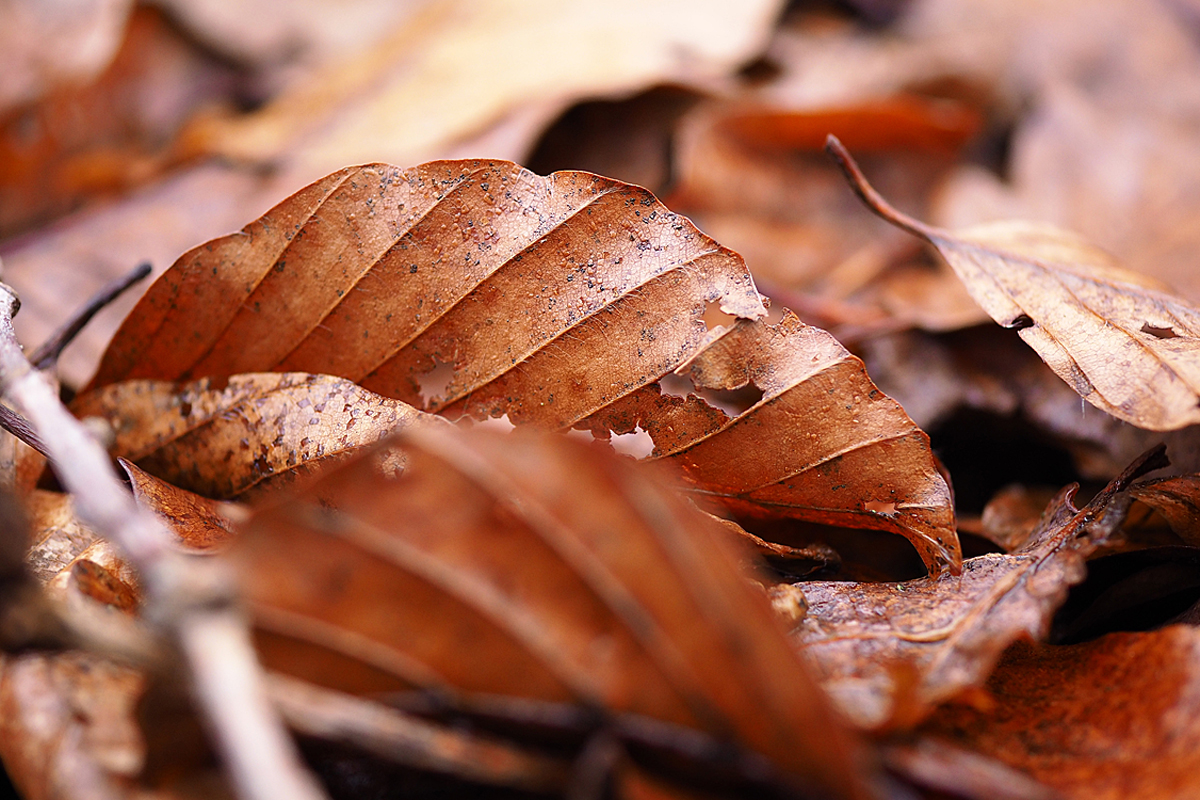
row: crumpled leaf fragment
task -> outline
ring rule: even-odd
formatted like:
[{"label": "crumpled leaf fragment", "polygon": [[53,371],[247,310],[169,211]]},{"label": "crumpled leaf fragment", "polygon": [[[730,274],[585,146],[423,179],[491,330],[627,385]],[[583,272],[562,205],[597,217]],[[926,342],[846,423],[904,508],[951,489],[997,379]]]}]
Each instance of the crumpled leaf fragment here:
[{"label": "crumpled leaf fragment", "polygon": [[1112,257],[1073,234],[1043,224],[1021,221],[989,223],[954,232],[929,226],[894,209],[868,185],[841,144],[831,137],[828,148],[870,210],[901,228],[934,244],[965,284],[974,299],[999,324],[1017,330],[1024,341],[1084,399],[1112,415],[1141,428],[1164,431],[1177,429],[1200,422],[1200,312],[1156,280],[1123,268]]},{"label": "crumpled leaf fragment", "polygon": [[906,726],[922,719],[938,704],[970,688],[980,686],[1006,646],[1021,637],[1045,638],[1054,612],[1066,597],[1067,589],[1085,578],[1084,559],[1118,529],[1129,503],[1124,492],[1133,478],[1166,464],[1161,447],[1143,456],[1080,510],[1070,504],[1077,487],[1066,487],[1049,505],[1028,541],[1012,554],[991,554],[964,560],[961,576],[944,575],[900,583],[805,582],[798,584],[808,603],[807,615],[793,635],[842,713],[862,728],[882,728],[893,719]]},{"label": "crumpled leaf fragment", "polygon": [[78,398],[72,409],[80,416],[95,416],[107,420],[115,434],[111,450],[155,477],[210,498],[225,499],[273,490],[317,469],[323,461],[344,456],[355,448],[374,443],[401,426],[436,420],[401,402],[373,394],[343,379],[300,373],[267,373],[232,376],[219,390],[214,380],[204,379],[185,384],[146,380],[117,383]]}]

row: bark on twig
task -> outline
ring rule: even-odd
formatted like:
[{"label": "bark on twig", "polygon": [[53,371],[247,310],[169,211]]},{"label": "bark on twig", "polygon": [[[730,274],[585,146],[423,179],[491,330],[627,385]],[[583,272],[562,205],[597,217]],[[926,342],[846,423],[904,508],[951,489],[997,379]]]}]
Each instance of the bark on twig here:
[{"label": "bark on twig", "polygon": [[232,580],[218,560],[188,561],[170,546],[170,533],[152,512],[138,507],[115,473],[106,452],[62,404],[53,388],[25,357],[15,335],[11,318],[20,304],[14,291],[0,282],[0,396],[16,406],[42,442],[61,484],[72,494],[79,518],[122,550],[142,577],[148,618],[162,630],[186,658],[195,700],[212,734],[238,795],[246,800],[274,800],[281,797],[317,800],[325,795],[302,766],[292,742],[267,699],[263,676],[251,645],[247,624],[236,606]]}]

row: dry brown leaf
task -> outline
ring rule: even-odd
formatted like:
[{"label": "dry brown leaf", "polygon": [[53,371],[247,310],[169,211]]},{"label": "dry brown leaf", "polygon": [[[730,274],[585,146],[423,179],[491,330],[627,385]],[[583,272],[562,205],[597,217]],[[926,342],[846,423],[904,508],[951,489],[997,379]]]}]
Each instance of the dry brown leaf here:
[{"label": "dry brown leaf", "polygon": [[1134,485],[1129,492],[1134,498],[1150,506],[1165,519],[1174,533],[1190,545],[1200,544],[1200,475],[1191,474],[1146,481]]},{"label": "dry brown leaf", "polygon": [[59,89],[18,114],[0,117],[0,238],[8,238],[89,202],[125,193],[158,177],[169,164],[168,150],[178,130],[197,107],[220,101],[232,90],[237,78],[231,67],[199,52],[158,12],[142,6],[128,20],[121,47],[107,68],[88,85]]},{"label": "dry brown leaf", "polygon": [[[742,260],[638,188],[583,173],[558,173],[542,179],[510,163],[439,162],[404,171],[382,166],[345,169],[297,194],[242,232],[194,249],[149,290],[111,344],[93,385],[100,387],[131,378],[224,378],[237,372],[298,369],[342,376],[378,393],[449,416],[496,417],[558,429],[586,428],[601,437],[647,430],[658,453],[684,465],[702,492],[783,514],[893,530],[912,539],[931,568],[956,567],[960,558],[948,491],[921,432],[871,384],[859,363],[827,335],[790,317],[775,328],[747,322],[766,313]],[[698,391],[757,386],[763,400],[734,416],[698,398],[664,394],[657,382],[696,356],[689,369]],[[167,481],[212,497],[236,495],[223,462],[213,462],[221,485],[166,462],[155,468],[123,444],[119,429],[117,451]],[[150,432],[161,406],[132,413],[123,399],[115,413],[142,415],[116,425],[122,430]],[[793,412],[819,394],[828,419]],[[742,320],[707,331],[705,315],[713,311]],[[76,402],[77,414],[93,413],[94,393]],[[861,492],[841,491],[852,482]]]},{"label": "dry brown leaf", "polygon": [[920,579],[900,584],[832,582],[797,583],[808,603],[807,615],[794,634],[826,688],[844,714],[862,728],[877,728],[889,724],[906,727],[926,716],[937,704],[982,683],[1006,646],[1021,637],[1043,638],[1048,631],[1051,616],[1066,597],[1067,588],[1085,578],[1084,559],[1113,533],[1124,517],[1124,507],[1115,499],[1138,474],[1165,465],[1160,447],[1135,464],[1079,511],[1070,502],[1076,487],[1063,490],[1048,507],[1025,545],[1012,554],[991,554],[964,560],[962,575]]},{"label": "dry brown leaf", "polygon": [[829,148],[868,207],[885,219],[935,245],[962,279],[974,298],[998,324],[1018,330],[1023,340],[1082,397],[1103,410],[1134,425],[1151,430],[1174,430],[1200,421],[1200,313],[1149,277],[1125,270],[1109,256],[1067,232],[1039,224],[1019,221],[986,224],[955,232],[929,226],[895,210],[873,190],[835,138]]},{"label": "dry brown leaf", "polygon": [[229,377],[220,390],[211,378],[184,384],[142,380],[113,384],[79,398],[72,408],[80,416],[97,416],[109,422],[114,434],[113,453],[131,461],[157,478],[214,499],[230,499],[273,490],[311,472],[323,461],[339,458],[356,448],[375,442],[398,428],[432,419],[406,404],[375,395],[343,379],[300,373],[265,373]]},{"label": "dry brown leaf", "polygon": [[379,160],[413,163],[446,155],[449,145],[471,139],[503,120],[529,116],[525,132],[504,150],[472,148],[472,155],[520,159],[537,131],[569,102],[578,98],[620,94],[668,81],[704,81],[725,76],[760,51],[781,4],[778,0],[755,0],[736,4],[666,0],[590,0],[565,4],[552,0],[455,0],[429,4],[373,47],[286,92],[258,113],[197,128],[192,137],[204,152],[263,161],[284,160],[303,172],[306,180],[349,163]]},{"label": "dry brown leaf", "polygon": [[[25,799],[69,798],[73,800],[114,800],[127,797],[141,766],[143,743],[131,713],[143,686],[138,672],[87,653],[8,655],[0,659],[0,749],[7,772]],[[66,495],[35,491],[26,499],[33,533],[26,561],[33,575],[69,607],[73,603],[113,603],[128,607],[137,602],[128,569],[115,561],[112,549],[77,521]]]},{"label": "dry brown leaf", "polygon": [[922,730],[931,736],[944,737],[1023,770],[1071,798],[1144,798],[1151,800],[1193,797],[1200,789],[1200,729],[1197,725],[1200,696],[1200,630],[1180,625],[1149,633],[1116,633],[1086,644],[1063,646],[1018,643],[1005,654],[986,687],[996,702],[987,712],[956,705],[944,706]]},{"label": "dry brown leaf", "polygon": [[222,548],[234,534],[233,521],[246,513],[235,508],[233,504],[210,499],[170,484],[145,472],[122,457],[118,462],[128,476],[135,499],[139,504],[151,509],[164,518],[178,536],[181,545],[199,551],[209,551]]},{"label": "dry brown leaf", "polygon": [[627,462],[563,438],[469,433],[432,426],[404,435],[407,466],[398,480],[385,450],[327,473],[291,501],[258,512],[233,550],[246,576],[244,587],[265,638],[263,655],[268,665],[356,691],[404,686],[435,689],[447,696],[504,695],[642,715],[693,727],[760,752],[804,785],[844,795],[858,794],[848,761],[856,750],[836,725],[760,594],[734,568],[736,557],[726,533]]},{"label": "dry brown leaf", "polygon": [[787,298],[787,292],[820,292],[840,300],[854,293],[912,247],[896,232],[859,214],[840,189],[840,180],[820,149],[831,129],[844,137],[886,173],[882,177],[885,187],[916,207],[922,207],[933,185],[950,165],[953,153],[970,137],[979,121],[966,106],[902,96],[851,106],[813,108],[742,103],[715,103],[699,108],[684,121],[678,133],[678,183],[669,203],[696,219],[707,231],[745,256],[773,297]]}]

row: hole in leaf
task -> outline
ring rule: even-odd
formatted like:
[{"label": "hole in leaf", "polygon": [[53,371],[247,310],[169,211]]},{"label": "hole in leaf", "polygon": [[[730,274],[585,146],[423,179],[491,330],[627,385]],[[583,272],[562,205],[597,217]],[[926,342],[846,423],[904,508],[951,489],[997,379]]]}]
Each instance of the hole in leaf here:
[{"label": "hole in leaf", "polygon": [[622,434],[614,434],[611,438],[612,447],[618,452],[639,459],[649,456],[653,452],[655,445],[650,435],[639,425],[633,432]]},{"label": "hole in leaf", "polygon": [[1140,331],[1153,336],[1159,339],[1167,339],[1180,338],[1171,326],[1161,327],[1154,326],[1147,322],[1143,324]]},{"label": "hole in leaf", "polygon": [[512,430],[516,427],[509,419],[507,412],[499,417],[490,417],[481,421],[477,420],[473,420],[473,427],[491,430],[506,433]]},{"label": "hole in leaf", "polygon": [[739,416],[758,403],[763,397],[763,390],[749,382],[746,386],[731,390],[723,389],[701,388],[694,392],[704,399],[707,403],[733,417]]},{"label": "hole in leaf", "polygon": [[1006,327],[1010,329],[1019,331],[1031,327],[1035,324],[1034,320],[1027,314],[1021,314],[1012,320]]},{"label": "hole in leaf", "polygon": [[658,382],[661,394],[683,398],[696,393],[695,387],[691,380],[684,376],[673,373],[668,373],[660,378]]},{"label": "hole in leaf", "polygon": [[429,408],[434,401],[443,397],[452,379],[455,369],[453,363],[444,362],[435,356],[433,369],[417,377],[420,390],[421,400],[424,408]]},{"label": "hole in leaf", "polygon": [[739,319],[735,316],[721,310],[718,302],[714,301],[706,304],[704,313],[702,318],[706,326],[707,330],[711,331],[718,327],[730,328]]},{"label": "hole in leaf", "polygon": [[864,503],[863,507],[865,511],[882,515],[891,516],[896,513],[896,503],[890,502],[872,500]]},{"label": "hole in leaf", "polygon": [[572,428],[566,431],[564,435],[568,438],[574,439],[581,442],[590,443],[594,441],[598,438],[591,431]]}]

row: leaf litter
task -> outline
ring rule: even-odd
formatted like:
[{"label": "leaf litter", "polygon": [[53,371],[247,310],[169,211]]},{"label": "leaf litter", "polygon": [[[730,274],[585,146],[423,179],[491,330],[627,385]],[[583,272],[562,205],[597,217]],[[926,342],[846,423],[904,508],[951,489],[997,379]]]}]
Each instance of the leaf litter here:
[{"label": "leaf litter", "polygon": [[[890,102],[889,97],[932,98],[936,106],[951,98],[969,113],[978,112],[986,125],[982,135],[969,140],[965,157],[978,163],[958,166],[947,162],[934,183],[900,179],[895,190],[885,179],[879,183],[905,205],[951,230],[966,229],[981,218],[1032,216],[1070,225],[1156,276],[1170,276],[1185,291],[1192,289],[1187,265],[1195,248],[1188,246],[1194,159],[1189,155],[1190,124],[1179,117],[1178,108],[1192,108],[1194,82],[1182,71],[1168,79],[1160,70],[1170,62],[1179,67],[1195,60],[1178,5],[1141,8],[1137,4],[1118,3],[1101,15],[1085,4],[1013,4],[1011,7],[963,15],[945,7],[953,4],[917,3],[902,25],[867,33],[810,10],[792,12],[779,25],[780,33],[763,60],[715,92],[711,84],[702,89],[712,100],[696,96],[696,110],[703,114],[725,105],[731,96],[752,99],[751,114],[734,115],[730,127],[739,145],[752,157],[741,160],[747,166],[759,161],[765,175],[784,175],[788,164],[798,162],[796,143],[771,125],[791,125],[800,117],[852,109],[870,111]],[[910,485],[906,502],[891,500],[889,490],[896,486],[870,485],[874,468],[864,470],[857,467],[873,458],[885,461],[897,456],[880,448],[880,441],[851,450],[847,456],[831,441],[813,470],[811,457],[789,460],[790,450],[802,451],[805,440],[777,430],[769,443],[736,437],[770,416],[773,409],[793,404],[795,418],[807,412],[803,422],[811,422],[811,381],[790,384],[788,379],[770,381],[777,367],[788,373],[787,359],[771,360],[765,368],[735,352],[729,363],[716,368],[712,356],[731,341],[753,341],[756,347],[802,339],[814,345],[823,335],[790,319],[770,325],[757,320],[720,319],[718,330],[712,312],[721,302],[693,299],[690,307],[702,309],[700,317],[693,314],[670,341],[683,342],[668,371],[651,378],[654,369],[634,370],[636,387],[618,386],[611,404],[594,404],[596,397],[609,398],[610,387],[588,386],[589,371],[577,371],[570,376],[588,389],[593,404],[561,413],[555,405],[573,390],[557,389],[553,404],[538,383],[522,382],[516,374],[500,380],[478,359],[479,351],[460,347],[469,324],[418,354],[419,367],[400,378],[411,378],[401,399],[426,411],[436,410],[467,425],[476,417],[540,423],[543,428],[584,428],[600,439],[616,440],[624,449],[636,445],[637,456],[719,479],[708,494],[692,490],[692,497],[719,501],[728,509],[736,508],[740,522],[753,528],[762,515],[777,530],[789,504],[807,504],[808,526],[817,520],[854,524],[843,517],[890,529],[922,527],[914,518],[896,520],[911,508],[929,514],[926,525],[937,527],[936,518],[946,519],[936,482],[921,477]],[[979,688],[996,657],[967,647],[951,648],[947,661],[963,664],[969,675],[948,681],[963,689],[927,721],[929,732],[906,733],[916,721],[927,717],[937,702],[924,695],[922,659],[893,658],[885,668],[892,689],[866,701],[870,711],[863,716],[885,719],[874,723],[867,750],[880,753],[893,777],[922,789],[970,797],[1046,797],[1054,792],[1021,778],[1013,770],[1030,771],[1037,778],[1071,796],[1114,796],[1151,793],[1153,796],[1189,796],[1187,748],[1173,751],[1168,743],[1189,741],[1186,726],[1171,726],[1172,712],[1187,706],[1186,676],[1176,681],[1164,669],[1145,669],[1148,665],[1187,659],[1186,627],[1107,638],[1091,645],[1015,645],[1000,656],[986,689]],[[559,724],[557,736],[571,728],[582,759],[572,766],[540,749],[514,744],[506,738],[519,726],[514,704],[458,695],[455,702],[428,693],[401,692],[400,705],[452,724],[450,729],[416,727],[403,709],[387,709],[363,699],[277,680],[272,685],[277,701],[286,706],[294,729],[370,752],[407,748],[406,762],[437,773],[448,782],[452,775],[476,774],[485,783],[532,788],[536,784],[502,778],[503,769],[490,772],[484,762],[494,756],[528,777],[541,767],[549,791],[566,791],[561,781],[587,774],[611,781],[616,792],[626,796],[692,795],[696,782],[680,781],[677,769],[646,768],[647,751],[661,752],[664,740],[647,734],[646,720],[623,712],[612,718],[623,753],[604,734],[585,743],[579,742],[583,732],[596,730],[594,721],[573,727]],[[768,282],[756,267],[759,286],[800,312],[800,318],[832,328],[857,355],[875,350],[876,357],[867,359],[878,382],[879,355],[888,351],[875,344],[890,341],[895,329],[915,325],[933,331],[949,331],[982,318],[979,311],[956,300],[949,268],[935,267],[900,240],[874,242],[868,237],[815,286],[819,296],[793,282]],[[1076,470],[1103,482],[1119,470],[1132,454],[1148,446],[1147,435],[1098,412],[1084,413],[1082,404],[1064,383],[1060,392],[1048,391],[1045,376],[1032,369],[1013,386],[1002,359],[987,349],[960,348],[962,336],[974,336],[977,332],[914,336],[960,364],[941,364],[938,380],[955,386],[952,396],[935,398],[921,409],[922,394],[932,392],[920,361],[929,348],[915,347],[906,360],[893,354],[892,373],[910,371],[912,391],[895,395],[924,426],[931,414],[950,414],[954,404],[989,404],[992,413],[1021,415],[1031,419],[1039,432],[1050,431],[1059,442],[1066,438]],[[1149,517],[1153,530],[1142,529],[1143,521],[1126,521],[1125,529],[1087,557],[1114,551],[1116,555],[1092,562],[1094,575],[1070,597],[1081,602],[1102,592],[1079,618],[1060,613],[1052,637],[1062,633],[1057,629],[1061,621],[1085,637],[1135,615],[1143,627],[1152,627],[1156,614],[1132,606],[1137,614],[1112,611],[1149,594],[1133,591],[1160,575],[1159,594],[1186,587],[1187,578],[1175,575],[1195,557],[1166,531],[1165,517],[1186,540],[1195,518],[1190,480],[1186,475],[1134,485],[1131,494],[1144,487],[1141,502],[1148,501],[1159,511]],[[38,541],[39,564],[53,578],[53,592],[79,609],[81,603],[112,609],[121,618],[137,604],[136,578],[123,569],[112,547],[68,526]],[[132,751],[116,757],[90,745],[78,749],[73,742],[93,739],[86,727],[102,720],[89,709],[105,690],[103,680],[91,683],[80,677],[80,669],[63,669],[64,681],[43,681],[29,697],[57,695],[59,708],[74,709],[55,718],[68,721],[65,736],[28,737],[33,771],[41,765],[72,764],[72,776],[96,776],[102,774],[88,764],[124,765],[119,784],[125,788],[136,769]],[[144,500],[172,518],[180,534],[194,532],[196,543],[225,537],[230,527],[242,525],[243,513],[128,467]],[[980,565],[1019,557],[1028,542],[1032,497],[1019,499],[1004,520],[963,516],[964,530],[991,536],[1011,553],[969,557],[960,584],[969,584]],[[752,452],[764,452],[764,471],[777,483],[812,487],[812,471],[835,471],[858,480],[859,503],[823,509],[796,493],[779,503],[771,484],[758,484]],[[494,127],[469,140],[450,144],[470,153],[512,157],[540,123],[534,107],[499,120]],[[568,350],[578,331],[549,335],[553,345],[542,349],[560,354],[560,362],[606,363],[617,353],[603,339],[633,341],[630,332],[605,324],[586,347]],[[1086,545],[1073,540],[1057,551],[1042,570],[1046,585],[1041,587],[1057,598],[1078,572],[1067,551],[1081,558],[1099,533],[1094,522]],[[794,624],[831,613],[829,602],[813,604],[800,588],[777,589],[776,611]],[[234,459],[234,481],[195,484],[208,492],[228,490],[240,497],[268,487],[277,473],[262,482],[252,475],[253,459]],[[180,430],[180,439],[160,442],[161,451],[144,454],[146,465],[182,481],[171,469],[176,457],[187,457],[197,433]],[[728,208],[728,198],[756,175],[733,170],[733,178],[712,180],[715,174],[694,174],[707,182],[710,197],[699,198],[697,207]],[[1180,347],[1183,330],[1146,318],[1131,333],[1140,335],[1151,347]],[[79,228],[89,248],[106,252],[94,257],[121,260],[123,257],[104,244],[121,228],[97,217],[88,233]],[[19,467],[22,490],[28,493],[40,465],[20,452],[0,459],[8,476]],[[890,423],[889,401],[876,402],[872,417],[897,436],[922,439],[908,418]],[[769,203],[749,208],[735,222],[742,230],[774,232],[762,223],[779,210]],[[713,463],[689,462],[689,452],[709,448],[745,472],[744,479],[734,480]],[[753,264],[778,256],[774,244],[798,244],[804,254],[802,239],[749,237],[758,248],[752,252]],[[197,391],[196,386],[171,385],[205,380],[204,374],[145,377],[168,382],[161,387],[163,397]],[[1169,436],[1174,461],[1194,470],[1187,427]],[[1107,262],[1089,254],[1089,248],[1052,233],[1050,239],[1070,256],[1101,267]],[[708,733],[691,740],[694,765],[720,762]],[[353,458],[371,439],[334,441],[338,455],[312,464],[330,466],[344,458]],[[832,374],[857,386],[855,362],[828,351]],[[997,236],[977,236],[990,249],[1014,250],[1021,230],[1011,227]],[[1123,701],[1154,694],[1166,684],[1185,688],[1161,704],[1140,704],[1135,708]],[[503,737],[470,742],[462,727],[501,723]],[[892,581],[877,586],[879,594],[892,593],[898,605],[922,584]],[[998,621],[986,612],[973,617],[984,627],[995,623],[1001,640],[1022,626],[1013,618]],[[1022,472],[1010,470],[1006,480],[1032,478],[1046,482],[1037,457],[1027,457]],[[1105,686],[1105,698],[1091,696],[1078,683],[1080,675],[1106,685],[1112,674],[1121,675],[1119,686]],[[1036,604],[1025,628],[1039,634],[1044,631],[1051,605]],[[997,578],[1008,602],[1010,593],[1027,595],[1030,581],[1023,578],[1007,587],[1008,573],[1001,569]],[[564,723],[578,707],[551,703],[537,708],[548,717]],[[935,563],[939,556],[937,535],[922,538],[910,531],[909,537]],[[255,123],[266,120],[283,105],[244,118],[226,130],[252,131]],[[1037,64],[1010,60],[1001,55],[1015,46],[1043,54]],[[817,541],[846,542],[842,557],[855,552],[854,534],[817,533]],[[218,395],[245,374],[233,371],[217,376],[207,387]],[[902,147],[870,166],[872,175],[903,159],[910,148]],[[26,774],[22,788],[72,785],[78,793],[88,780],[55,784]],[[263,631],[272,651],[295,668],[303,660],[286,656],[286,644]],[[700,437],[689,445],[672,419],[689,419]],[[212,450],[203,459],[241,447],[235,419],[224,449]],[[754,582],[769,583],[777,577],[743,554],[740,561],[755,564]],[[61,701],[73,680],[97,695]],[[471,773],[471,765],[447,757],[451,752],[474,754],[482,773]],[[913,462],[913,477],[931,475],[930,461],[919,455]],[[989,498],[978,487],[970,486],[970,509],[977,510]],[[64,741],[74,756],[58,760],[42,756]],[[988,163],[989,153],[1003,135],[1005,163]],[[981,461],[1003,460],[985,441],[974,457]],[[176,191],[176,197],[187,196],[191,208],[204,206],[203,192]],[[424,736],[431,741],[447,735],[448,747],[412,747]],[[985,546],[977,537],[966,536],[964,547],[972,556]],[[507,318],[520,318],[527,308],[518,302],[503,308]],[[164,731],[160,722],[144,722],[154,742]],[[329,781],[328,760],[319,751],[310,751]],[[789,522],[783,541],[793,542],[802,524]],[[670,742],[680,751],[684,728],[671,728]],[[767,543],[759,549],[777,557],[786,545]],[[356,395],[347,408],[379,401],[366,395]],[[276,198],[292,190],[284,176],[273,191]],[[381,677],[366,667],[341,677]],[[218,191],[230,209],[246,201]],[[295,131],[303,135],[308,121],[321,121],[317,108]],[[1168,87],[1169,103],[1160,92],[1144,92],[1145,85]],[[726,535],[744,536],[733,522],[724,520]],[[733,235],[713,229],[725,243],[741,247]],[[144,231],[149,215],[129,207]],[[934,443],[944,443],[950,428],[934,431]],[[287,469],[286,458],[272,467],[295,476],[300,470]],[[79,258],[50,255],[50,262],[75,263]],[[1127,499],[1109,504],[1112,521]],[[247,350],[258,348],[262,341],[248,338],[241,342]],[[322,155],[311,148],[300,152],[300,161]],[[216,303],[202,313],[225,312],[230,306]],[[1138,125],[1126,124],[1123,115],[1133,108]],[[1091,712],[1111,707],[1119,712],[1101,720],[1101,714]],[[1148,29],[1157,36],[1155,47],[1145,48]],[[943,640],[923,643],[925,650],[940,650]],[[1135,741],[1126,732],[1133,727],[1146,734]],[[253,213],[232,212],[229,220],[249,218]],[[963,379],[962,362],[969,359],[969,381]],[[388,729],[394,739],[383,745],[381,731]],[[637,310],[652,314],[656,310],[652,301]],[[658,144],[673,151],[665,160],[669,163],[679,145]],[[1163,124],[1163,109],[1169,109],[1174,121]],[[1118,560],[1122,565],[1115,580],[1109,573]],[[232,419],[243,409],[234,403],[228,413]],[[695,170],[696,164],[679,159],[674,163]],[[571,47],[583,50],[584,39],[572,40]],[[391,461],[391,470],[401,470],[403,459]],[[345,427],[332,426],[335,438],[345,433]],[[1032,725],[1045,735],[1041,740],[1029,732]],[[1145,282],[1132,284],[1135,294],[1146,288]],[[286,161],[287,153],[276,149],[274,158]],[[261,445],[267,437],[242,436]],[[270,139],[248,140],[251,149]],[[1036,697],[1038,686],[1046,686],[1046,697]],[[161,703],[161,696],[152,691],[150,703]],[[970,636],[960,636],[957,645],[970,644]],[[852,68],[830,69],[831,64],[852,64]],[[954,576],[926,579],[928,582],[949,581]],[[202,235],[185,236],[181,241],[199,241]],[[964,461],[953,461],[956,478]],[[898,611],[906,626],[914,618]],[[278,370],[278,364],[248,370]],[[307,373],[325,372],[323,368],[302,368]],[[1053,48],[1038,47],[1037,42],[1054,42]],[[980,168],[978,162],[995,169],[997,175]],[[1127,581],[1122,576],[1132,567],[1136,572]],[[27,271],[30,260],[14,261]],[[471,114],[487,106],[472,103]],[[1165,419],[1158,411],[1144,419]],[[701,783],[710,794],[717,784]],[[304,487],[307,479],[283,492]],[[637,305],[630,302],[621,313],[625,314]],[[93,669],[94,674],[110,674],[104,668]],[[1035,670],[1026,667],[1035,660],[1041,663]],[[844,575],[856,574],[853,562]],[[1081,11],[1090,24],[1079,24]],[[179,253],[178,244],[163,252]],[[694,323],[701,317],[708,321],[702,327]],[[345,350],[357,348],[346,338]],[[870,398],[873,384],[861,394]],[[345,127],[334,126],[335,133],[345,133]],[[283,496],[270,489],[277,503]],[[936,498],[931,505],[918,497]],[[49,789],[30,788],[36,795]],[[836,697],[845,699],[844,685]],[[1069,613],[1078,616],[1077,602]],[[570,790],[579,796],[578,782]],[[52,479],[43,479],[43,485],[52,486]]]}]

